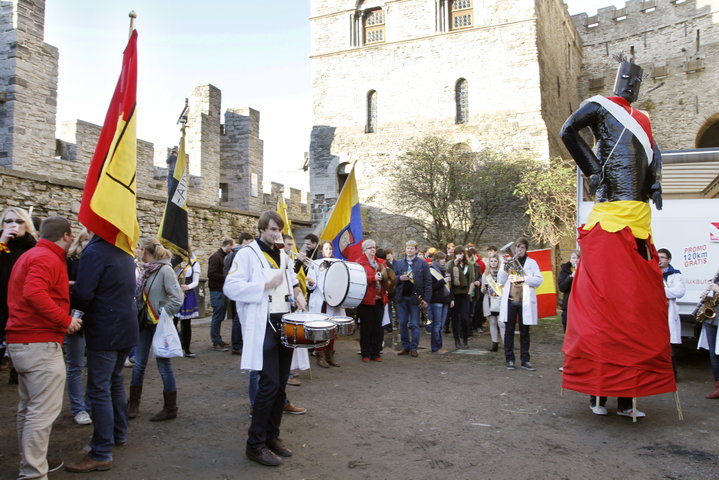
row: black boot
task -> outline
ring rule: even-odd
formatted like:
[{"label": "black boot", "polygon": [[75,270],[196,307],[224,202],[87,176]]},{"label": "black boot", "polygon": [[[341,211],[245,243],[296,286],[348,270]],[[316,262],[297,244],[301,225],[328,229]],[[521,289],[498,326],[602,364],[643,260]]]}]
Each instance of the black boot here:
[{"label": "black boot", "polygon": [[176,418],[178,409],[176,405],[177,391],[173,391],[171,392],[163,392],[164,404],[162,410],[152,417],[151,416],[150,421],[155,422],[167,420]]},{"label": "black boot", "polygon": [[491,347],[490,352],[497,352],[498,350],[498,342],[493,342]]},{"label": "black boot", "polygon": [[139,414],[139,406],[141,398],[142,390],[142,385],[136,386],[130,385],[130,394],[127,406],[127,413],[128,419],[132,419],[136,418]]},{"label": "black boot", "polygon": [[455,348],[457,349],[461,349],[463,348],[461,343],[460,340],[456,339],[455,342]]}]

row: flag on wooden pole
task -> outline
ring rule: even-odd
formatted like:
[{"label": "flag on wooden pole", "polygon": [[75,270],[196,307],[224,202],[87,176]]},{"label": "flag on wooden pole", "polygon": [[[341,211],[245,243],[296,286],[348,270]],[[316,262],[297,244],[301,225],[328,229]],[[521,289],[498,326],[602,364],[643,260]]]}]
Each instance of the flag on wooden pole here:
[{"label": "flag on wooden pole", "polygon": [[185,259],[189,258],[189,241],[187,196],[188,190],[188,171],[187,158],[185,150],[185,127],[183,123],[179,148],[168,192],[168,198],[158,233],[158,238],[163,245],[173,252]]}]

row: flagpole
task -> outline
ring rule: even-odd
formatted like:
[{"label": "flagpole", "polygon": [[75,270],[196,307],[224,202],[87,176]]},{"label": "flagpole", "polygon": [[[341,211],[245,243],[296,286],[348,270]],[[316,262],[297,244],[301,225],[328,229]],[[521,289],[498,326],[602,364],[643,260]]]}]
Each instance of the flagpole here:
[{"label": "flagpole", "polygon": [[131,11],[130,11],[128,15],[130,19],[129,32],[129,36],[131,36],[134,29],[134,22],[137,17],[137,13],[133,10]]}]

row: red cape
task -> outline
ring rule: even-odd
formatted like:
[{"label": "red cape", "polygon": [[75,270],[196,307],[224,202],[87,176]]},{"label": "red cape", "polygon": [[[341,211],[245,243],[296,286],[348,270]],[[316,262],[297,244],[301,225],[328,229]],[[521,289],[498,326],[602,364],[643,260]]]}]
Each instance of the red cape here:
[{"label": "red cape", "polygon": [[598,223],[591,231],[579,230],[579,242],[582,254],[574,279],[568,306],[568,322],[563,349],[565,356],[562,387],[571,390],[591,395],[625,397],[640,397],[676,391],[670,351],[667,305],[661,272],[658,267],[656,250],[649,237],[648,244],[653,258],[647,261],[638,254],[635,239],[629,227],[614,233],[605,232]]}]

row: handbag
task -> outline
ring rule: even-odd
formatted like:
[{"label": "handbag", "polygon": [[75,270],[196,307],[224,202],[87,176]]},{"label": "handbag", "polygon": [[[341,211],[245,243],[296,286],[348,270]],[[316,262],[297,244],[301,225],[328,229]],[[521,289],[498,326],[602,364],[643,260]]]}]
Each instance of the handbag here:
[{"label": "handbag", "polygon": [[[152,327],[155,325],[148,313],[148,306],[149,298],[145,299],[147,300],[142,301],[142,305],[138,309],[138,324],[140,329],[143,329]],[[147,292],[150,292],[152,286],[157,276],[156,274],[150,283],[149,287],[147,288]],[[144,296],[144,291],[140,293],[140,299],[142,300]]]},{"label": "handbag", "polygon": [[178,333],[171,318],[163,307],[152,341],[152,349],[155,357],[162,358],[182,357],[184,354]]}]

